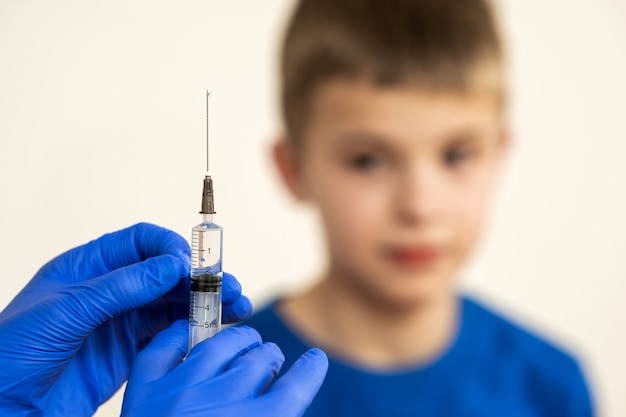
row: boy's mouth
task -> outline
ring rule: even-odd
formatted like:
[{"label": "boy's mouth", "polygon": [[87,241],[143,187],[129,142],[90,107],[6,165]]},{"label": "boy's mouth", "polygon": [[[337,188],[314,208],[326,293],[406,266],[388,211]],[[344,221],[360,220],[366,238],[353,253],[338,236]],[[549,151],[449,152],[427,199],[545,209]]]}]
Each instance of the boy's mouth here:
[{"label": "boy's mouth", "polygon": [[418,246],[398,246],[389,248],[387,252],[388,258],[394,263],[400,266],[407,267],[427,267],[432,265],[437,261],[440,256],[440,251],[433,246],[422,245]]}]

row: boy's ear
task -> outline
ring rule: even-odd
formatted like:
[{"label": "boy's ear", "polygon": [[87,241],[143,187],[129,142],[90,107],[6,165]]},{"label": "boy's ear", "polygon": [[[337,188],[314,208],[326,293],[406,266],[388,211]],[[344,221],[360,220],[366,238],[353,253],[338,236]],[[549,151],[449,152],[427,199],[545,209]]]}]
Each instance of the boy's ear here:
[{"label": "boy's ear", "polygon": [[513,139],[511,133],[510,126],[506,125],[502,127],[501,127],[499,140],[501,149],[506,153],[508,153],[513,145]]},{"label": "boy's ear", "polygon": [[510,126],[503,126],[500,130],[498,139],[499,143],[498,145],[500,149],[500,153],[502,154],[501,158],[506,158],[510,152],[513,145],[513,139],[511,133]]},{"label": "boy's ear", "polygon": [[272,156],[281,178],[284,184],[286,185],[292,196],[301,201],[306,200],[307,196],[303,182],[302,168],[299,163],[297,152],[293,145],[285,138],[281,138],[272,146]]},{"label": "boy's ear", "polygon": [[507,165],[512,146],[514,145],[513,140],[509,126],[503,126],[500,130],[498,140],[498,155],[497,160],[498,170],[504,169]]}]

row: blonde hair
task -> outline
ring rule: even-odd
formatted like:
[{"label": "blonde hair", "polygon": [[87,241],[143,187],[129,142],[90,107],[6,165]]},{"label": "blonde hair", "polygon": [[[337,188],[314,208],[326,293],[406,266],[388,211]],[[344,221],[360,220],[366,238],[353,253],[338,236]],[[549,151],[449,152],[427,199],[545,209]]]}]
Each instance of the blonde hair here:
[{"label": "blonde hair", "polygon": [[312,95],[321,83],[334,78],[365,79],[380,87],[410,83],[425,89],[463,91],[478,88],[490,88],[504,97],[503,48],[495,17],[488,0],[301,0],[296,7],[286,31],[281,58],[281,97],[282,111],[288,136],[297,142],[305,124]]}]

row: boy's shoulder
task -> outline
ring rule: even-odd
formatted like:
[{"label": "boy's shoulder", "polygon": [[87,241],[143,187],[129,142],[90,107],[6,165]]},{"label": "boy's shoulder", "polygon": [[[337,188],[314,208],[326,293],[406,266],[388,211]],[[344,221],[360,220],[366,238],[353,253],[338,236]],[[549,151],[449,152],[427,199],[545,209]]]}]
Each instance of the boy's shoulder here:
[{"label": "boy's shoulder", "polygon": [[532,363],[539,362],[544,366],[546,361],[555,366],[570,366],[575,365],[576,361],[571,353],[564,348],[547,337],[511,318],[507,315],[495,309],[472,297],[464,296],[462,300],[463,310],[462,320],[463,324],[462,332],[467,332],[474,343],[483,343],[483,348],[489,351],[503,355],[515,356],[519,359]]},{"label": "boy's shoulder", "polygon": [[525,386],[529,393],[542,403],[556,405],[562,399],[561,407],[566,404],[579,409],[578,413],[591,407],[588,389],[582,370],[575,356],[568,350],[546,337],[475,299],[470,297],[463,297],[463,324],[461,332],[467,333],[459,337],[459,343],[474,344],[474,357],[476,361],[476,368],[482,373],[498,374],[500,378],[514,378]]}]

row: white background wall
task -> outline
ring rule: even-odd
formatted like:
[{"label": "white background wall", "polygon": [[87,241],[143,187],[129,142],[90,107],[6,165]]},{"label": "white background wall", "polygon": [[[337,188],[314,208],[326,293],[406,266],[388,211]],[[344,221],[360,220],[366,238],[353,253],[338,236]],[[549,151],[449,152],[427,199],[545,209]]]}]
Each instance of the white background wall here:
[{"label": "white background wall", "polygon": [[[53,1],[3,0],[0,4],[0,234],[0,306],[6,305],[43,263],[63,251],[106,233],[142,221],[155,222],[187,236],[197,222],[204,161],[204,88],[212,90],[212,169],[216,183],[217,219],[225,228],[225,269],[237,275],[257,306],[277,292],[297,289],[311,282],[323,262],[314,216],[290,202],[279,185],[268,158],[268,145],[279,128],[275,69],[278,41],[291,0],[171,1]],[[493,221],[475,258],[462,275],[464,287],[573,350],[582,359],[594,390],[601,416],[626,416],[626,307],[626,168],[622,159],[626,153],[626,3],[620,0],[507,0],[503,5],[504,26],[511,49],[513,103],[511,117],[516,143],[496,204]],[[100,409],[99,416],[119,414],[120,395]]]}]

